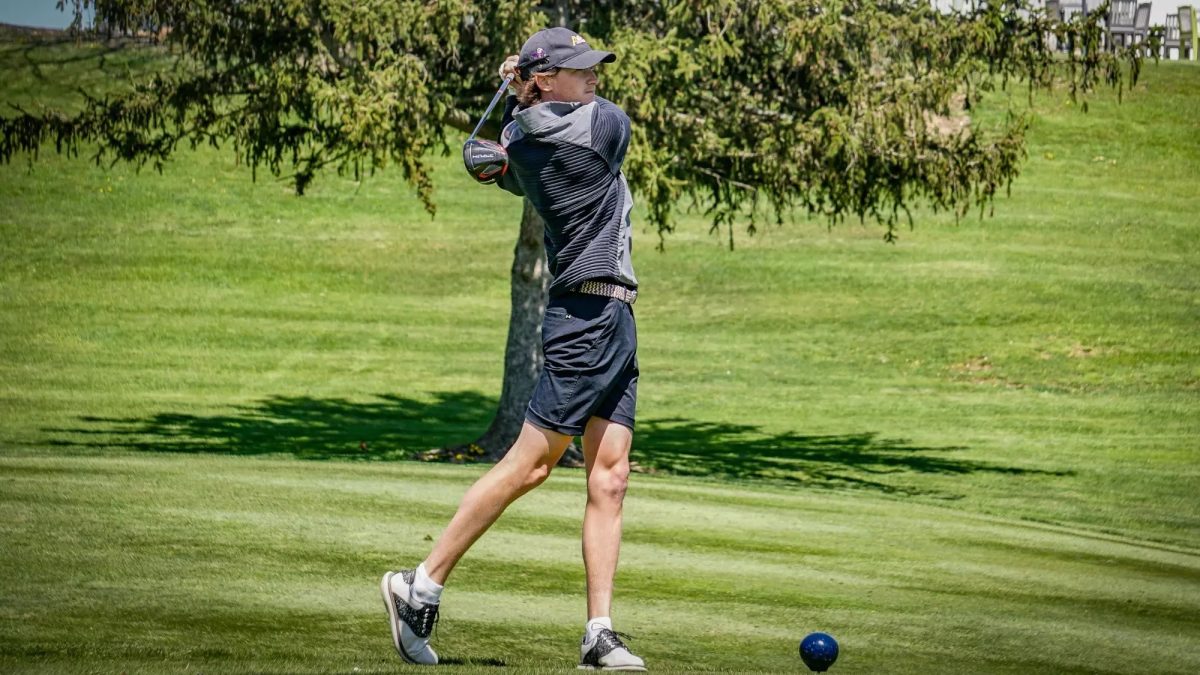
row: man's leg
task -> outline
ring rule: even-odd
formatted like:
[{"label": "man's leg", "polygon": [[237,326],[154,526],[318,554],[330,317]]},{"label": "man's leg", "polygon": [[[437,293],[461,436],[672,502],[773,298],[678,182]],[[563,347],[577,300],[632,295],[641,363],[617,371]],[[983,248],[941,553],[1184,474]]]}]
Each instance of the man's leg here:
[{"label": "man's leg", "polygon": [[419,568],[386,573],[381,580],[381,591],[389,616],[394,646],[406,662],[427,665],[437,664],[439,658],[429,646],[429,637],[438,614],[441,588],[458,561],[478,538],[494,523],[509,504],[544,481],[569,444],[571,437],[538,427],[526,422],[516,442],[501,461],[494,466],[468,490],[454,516],[427,559]]},{"label": "man's leg", "polygon": [[632,653],[612,629],[611,608],[614,581],[622,533],[622,508],[627,486],[632,432],[629,427],[600,417],[591,417],[586,427],[583,442],[587,480],[587,499],[583,527],[583,553],[586,571],[588,619],[581,647],[580,668],[611,670],[644,671],[644,660]]},{"label": "man's leg", "polygon": [[538,427],[526,421],[516,442],[503,458],[474,484],[464,496],[456,513],[424,562],[426,571],[437,584],[444,584],[455,565],[476,540],[492,525],[512,502],[543,482],[561,457],[571,440],[569,436]]},{"label": "man's leg", "polygon": [[627,486],[632,432],[628,427],[599,417],[592,417],[588,422],[583,439],[583,447],[587,480],[587,501],[583,524],[583,554],[586,571],[588,618],[610,616],[612,593],[622,534],[622,506]]}]

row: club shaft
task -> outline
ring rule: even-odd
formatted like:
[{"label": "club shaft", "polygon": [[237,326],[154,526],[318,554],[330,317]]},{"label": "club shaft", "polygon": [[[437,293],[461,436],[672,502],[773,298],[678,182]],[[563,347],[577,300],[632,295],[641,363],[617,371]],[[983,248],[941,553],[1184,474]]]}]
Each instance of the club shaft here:
[{"label": "club shaft", "polygon": [[512,80],[513,76],[509,74],[504,80],[499,88],[473,131],[467,141],[474,139],[505,91]]}]

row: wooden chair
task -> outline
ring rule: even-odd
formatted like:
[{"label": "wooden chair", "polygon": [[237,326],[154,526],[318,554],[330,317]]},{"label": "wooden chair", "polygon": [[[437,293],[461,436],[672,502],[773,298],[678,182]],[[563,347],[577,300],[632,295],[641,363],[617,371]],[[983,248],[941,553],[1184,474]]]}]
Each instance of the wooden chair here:
[{"label": "wooden chair", "polygon": [[[1086,7],[1081,0],[1060,0],[1057,11],[1059,15],[1057,20],[1064,23],[1070,22],[1077,17],[1086,14]],[[1060,51],[1072,52],[1076,49],[1070,37],[1064,43],[1057,45]]]},{"label": "wooden chair", "polygon": [[1068,0],[1060,4],[1061,20],[1065,22],[1071,21],[1077,15],[1085,13],[1084,4],[1076,0]]},{"label": "wooden chair", "polygon": [[1179,27],[1179,18],[1178,14],[1167,14],[1165,20],[1161,56],[1164,59],[1169,59],[1172,47],[1176,50],[1178,59],[1180,50]]},{"label": "wooden chair", "polygon": [[1122,46],[1127,46],[1135,37],[1135,19],[1138,7],[1135,0],[1112,0],[1109,12],[1106,18],[1107,30],[1107,41],[1110,46],[1115,46],[1115,39],[1120,38]]},{"label": "wooden chair", "polygon": [[1150,27],[1151,2],[1137,4],[1134,20],[1133,33],[1130,37],[1134,44],[1142,43],[1148,40]]},{"label": "wooden chair", "polygon": [[[1045,12],[1048,19],[1052,24],[1058,23],[1062,21],[1062,12],[1059,0],[1045,0]],[[1057,39],[1052,30],[1046,37],[1048,45],[1053,49],[1062,51],[1062,45],[1058,44]]]}]

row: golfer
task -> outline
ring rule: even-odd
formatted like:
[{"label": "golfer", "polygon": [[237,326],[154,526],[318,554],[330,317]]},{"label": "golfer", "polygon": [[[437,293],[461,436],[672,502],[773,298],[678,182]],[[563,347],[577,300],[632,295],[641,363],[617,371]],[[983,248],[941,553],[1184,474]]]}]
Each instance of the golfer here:
[{"label": "golfer", "polygon": [[429,642],[444,585],[457,562],[513,501],[545,481],[574,436],[581,436],[587,479],[587,500],[583,520],[582,548],[587,580],[587,618],[580,650],[580,668],[645,671],[644,661],[633,654],[612,629],[611,602],[622,532],[622,506],[627,484],[638,375],[633,305],[638,287],[630,259],[632,198],[621,169],[630,138],[630,120],[617,105],[596,96],[598,64],[616,61],[615,54],[591,49],[584,38],[563,27],[539,31],[500,67],[501,76],[514,75],[515,96],[507,97],[501,141],[509,156],[509,167],[498,183],[504,190],[529,198],[545,221],[545,243],[552,280],[542,331],[545,367],[533,393],[519,437],[503,459],[473,485],[427,558],[417,568],[384,574],[381,584],[395,647],[408,663],[435,664],[439,661]]}]

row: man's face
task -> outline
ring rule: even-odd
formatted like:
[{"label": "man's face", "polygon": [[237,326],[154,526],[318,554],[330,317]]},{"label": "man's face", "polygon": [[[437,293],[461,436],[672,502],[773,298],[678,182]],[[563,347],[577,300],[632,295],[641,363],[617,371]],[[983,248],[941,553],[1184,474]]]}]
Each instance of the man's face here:
[{"label": "man's face", "polygon": [[594,69],[577,69],[561,68],[553,75],[548,77],[540,76],[538,87],[543,90],[543,100],[551,100],[587,104],[592,102],[595,97],[595,91],[599,79]]}]

